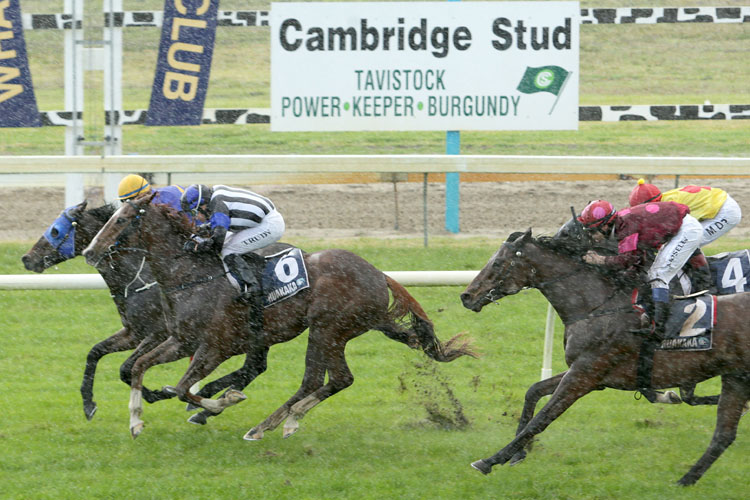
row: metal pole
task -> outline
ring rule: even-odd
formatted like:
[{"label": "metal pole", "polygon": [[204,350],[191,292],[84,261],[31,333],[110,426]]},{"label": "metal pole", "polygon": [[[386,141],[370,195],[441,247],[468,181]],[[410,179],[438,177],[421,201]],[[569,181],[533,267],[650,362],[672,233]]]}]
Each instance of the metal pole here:
[{"label": "metal pole", "polygon": [[551,368],[554,331],[554,323],[556,314],[550,303],[548,305],[545,333],[545,339],[543,355],[543,363],[541,373],[541,380],[544,380],[552,376]]},{"label": "metal pole", "polygon": [[428,212],[427,214],[428,207],[427,203],[428,173],[423,173],[423,216],[424,238],[424,247],[427,248],[428,246]]}]

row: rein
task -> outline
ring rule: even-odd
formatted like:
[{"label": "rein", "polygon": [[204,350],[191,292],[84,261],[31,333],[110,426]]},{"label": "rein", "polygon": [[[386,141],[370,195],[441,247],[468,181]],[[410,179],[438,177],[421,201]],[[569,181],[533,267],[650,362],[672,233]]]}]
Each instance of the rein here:
[{"label": "rein", "polygon": [[216,275],[211,275],[189,282],[185,283],[163,290],[163,294],[169,294],[203,284],[225,276],[228,272],[223,272]]},{"label": "rein", "polygon": [[[612,309],[607,309],[600,311],[596,311],[609,302],[620,290],[615,289],[602,303],[592,309],[587,313],[576,315],[568,319],[568,324],[573,324],[582,320],[616,314],[622,312],[632,311],[632,305],[622,306]],[[534,288],[541,290],[543,287],[566,280],[571,277],[580,273],[576,270],[548,280],[540,282],[536,282],[529,286],[523,287],[522,290]],[[505,278],[497,280],[497,286],[493,287],[486,295],[489,300],[495,303],[502,297],[495,298],[494,294],[497,287],[501,285]],[[515,264],[512,258],[501,274],[501,276],[510,272],[510,270]],[[535,276],[538,274],[533,265],[530,269],[531,274]]]}]

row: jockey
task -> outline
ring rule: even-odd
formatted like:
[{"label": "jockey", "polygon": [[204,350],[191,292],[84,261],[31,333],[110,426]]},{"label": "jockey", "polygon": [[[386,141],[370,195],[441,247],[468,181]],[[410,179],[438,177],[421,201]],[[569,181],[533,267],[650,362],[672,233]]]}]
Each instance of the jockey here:
[{"label": "jockey", "polygon": [[[267,246],[279,240],[285,231],[285,221],[269,199],[251,191],[222,185],[209,186],[193,184],[187,188],[181,198],[182,209],[195,215],[202,214],[208,221],[211,232],[210,237],[187,242],[185,248],[196,253],[215,251],[219,253],[227,268],[240,285],[241,299],[250,303],[252,309],[254,325],[258,329],[262,328],[262,295],[261,284],[256,274],[264,263],[264,258],[252,252]],[[251,259],[252,267],[244,260],[243,255],[247,255]]]},{"label": "jockey", "polygon": [[[118,187],[118,199],[123,202],[143,195],[152,191],[151,185],[146,179],[139,175],[135,174],[130,174],[123,178]],[[176,185],[157,188],[153,188],[153,190],[156,194],[150,203],[156,204],[165,204],[179,211],[181,210],[180,200],[184,189]]]},{"label": "jockey", "polygon": [[[689,206],[691,215],[701,223],[703,230],[700,248],[714,241],[728,232],[740,222],[742,216],[740,207],[737,202],[722,189],[703,186],[690,185],[677,189],[670,190],[662,193],[655,185],[646,183],[644,179],[639,179],[637,184],[630,193],[629,199],[630,207],[652,201],[673,201]],[[710,274],[707,260],[699,248],[689,261],[690,265],[699,273],[700,283],[695,285],[699,289],[707,288],[710,281]]]},{"label": "jockey", "polygon": [[630,267],[641,267],[647,264],[648,251],[657,251],[648,271],[648,280],[651,286],[654,305],[655,334],[661,338],[664,338],[664,329],[669,313],[669,283],[676,274],[685,264],[701,243],[702,227],[695,217],[690,215],[690,208],[685,205],[673,202],[653,202],[624,209],[616,212],[611,203],[603,200],[595,200],[585,207],[578,219],[587,231],[594,231],[592,238],[596,241],[601,241],[610,233],[618,242],[618,254],[614,256],[603,256],[591,250],[582,257],[584,261],[591,264],[625,268]]}]

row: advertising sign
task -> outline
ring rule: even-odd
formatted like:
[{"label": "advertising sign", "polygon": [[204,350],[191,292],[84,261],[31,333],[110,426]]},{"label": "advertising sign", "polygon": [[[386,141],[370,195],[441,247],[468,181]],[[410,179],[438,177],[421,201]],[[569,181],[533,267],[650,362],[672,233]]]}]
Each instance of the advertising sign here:
[{"label": "advertising sign", "polygon": [[200,125],[202,118],[203,108],[208,87],[214,44],[219,0],[166,0],[157,64],[147,116],[146,125]]},{"label": "advertising sign", "polygon": [[27,58],[26,46],[23,33],[20,5],[18,0],[0,1],[0,127],[38,127],[42,125],[33,89],[32,80]]},{"label": "advertising sign", "polygon": [[549,130],[578,129],[579,2],[383,2],[273,3],[271,11],[271,67],[272,131],[430,130]]}]

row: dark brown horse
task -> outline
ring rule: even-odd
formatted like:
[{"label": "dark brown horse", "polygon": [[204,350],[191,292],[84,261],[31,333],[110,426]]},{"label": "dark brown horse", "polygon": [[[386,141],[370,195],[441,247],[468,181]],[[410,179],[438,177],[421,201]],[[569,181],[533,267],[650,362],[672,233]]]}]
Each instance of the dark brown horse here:
[{"label": "dark brown horse", "polygon": [[[114,253],[97,268],[109,289],[121,319],[123,327],[111,336],[93,346],[87,355],[81,390],[85,416],[91,421],[98,407],[92,397],[97,362],[107,354],[135,349],[141,344],[141,348],[126,360],[120,370],[121,379],[130,386],[130,369],[138,356],[152,349],[168,337],[157,286],[145,261],[145,252],[139,249],[123,249]],[[40,273],[55,265],[79,255],[116,210],[112,204],[86,210],[87,202],[65,209],[27,253],[22,256],[22,262],[27,270]],[[151,391],[144,387],[144,399],[153,402],[170,396],[160,391]]]},{"label": "dark brown horse", "polygon": [[[488,475],[492,467],[522,458],[526,445],[577,400],[592,391],[609,388],[631,391],[637,389],[637,361],[643,337],[630,332],[640,327],[640,319],[631,309],[629,289],[619,286],[608,277],[558,248],[550,240],[533,238],[530,231],[514,234],[502,245],[461,296],[464,306],[478,312],[487,304],[530,287],[537,288],[554,307],[565,326],[565,354],[568,371],[534,385],[529,391],[515,439],[493,456],[473,463],[473,467]],[[721,375],[722,387],[717,410],[717,423],[714,435],[706,452],[678,482],[682,485],[693,485],[735,439],[737,426],[745,404],[750,397],[750,333],[749,329],[750,293],[718,296],[717,324],[713,331],[713,348],[707,351],[655,351],[651,384],[656,388],[673,387],[688,383],[694,384]],[[545,392],[554,386],[551,398],[537,414],[533,415],[538,393]]]},{"label": "dark brown horse", "polygon": [[[184,216],[163,206],[149,204],[149,197],[145,196],[125,205],[116,212],[83,253],[89,263],[96,263],[105,256],[110,246],[130,227],[136,227],[126,244],[144,248],[153,273],[159,283],[167,314],[170,338],[152,351],[139,358],[133,366],[131,392],[131,433],[135,438],[142,429],[140,391],[144,373],[151,366],[176,360],[194,353],[193,362],[174,390],[180,399],[215,413],[244,399],[240,391],[230,391],[216,401],[189,393],[191,385],[209,374],[221,363],[234,355],[246,353],[248,359],[264,360],[270,346],[293,339],[309,327],[308,344],[303,381],[298,391],[275,412],[244,436],[249,440],[262,439],[264,431],[274,429],[285,419],[284,436],[288,436],[297,430],[299,420],[314,406],[353,383],[353,376],[346,363],[345,348],[348,341],[370,330],[379,330],[391,338],[414,348],[420,348],[434,360],[447,362],[472,352],[468,343],[456,336],[444,345],[435,337],[432,324],[416,300],[399,284],[353,253],[343,250],[327,250],[303,255],[311,286],[265,310],[263,333],[253,335],[248,327],[248,307],[235,299],[236,291],[226,276],[218,255],[200,256],[182,252],[183,244],[195,229]],[[409,327],[400,323],[409,317]]]},{"label": "dark brown horse", "polygon": [[[93,346],[87,355],[81,390],[85,416],[91,421],[98,407],[93,399],[93,388],[97,364],[102,357],[111,353],[135,350],[120,367],[120,379],[131,386],[131,371],[136,359],[160,344],[169,337],[164,317],[159,288],[145,259],[146,254],[143,249],[117,245],[97,267],[108,288],[117,308],[123,327],[114,334]],[[87,209],[87,201],[65,209],[26,254],[21,257],[26,270],[41,273],[53,266],[78,256],[115,212],[115,206],[110,204]],[[263,360],[253,359],[246,362],[241,369],[206,385],[199,392],[200,396],[209,397],[230,386],[242,389],[257,375],[256,370]],[[143,387],[143,398],[150,403],[173,397],[175,393],[162,390],[153,391]],[[190,421],[194,423],[205,423],[211,413],[204,412],[191,416]],[[266,248],[270,252],[275,252],[290,246],[284,243],[278,243]]]}]

